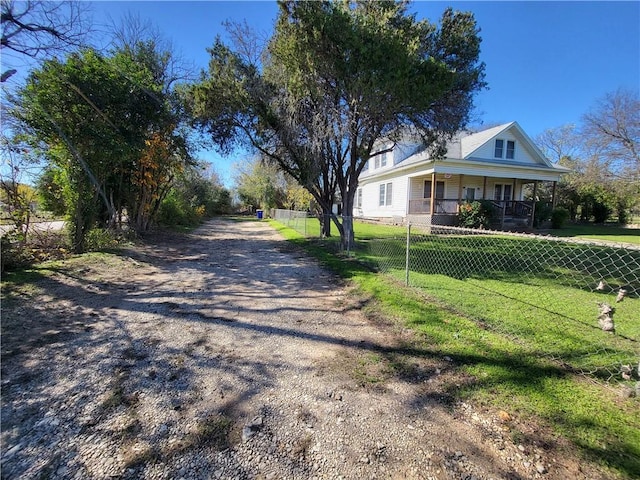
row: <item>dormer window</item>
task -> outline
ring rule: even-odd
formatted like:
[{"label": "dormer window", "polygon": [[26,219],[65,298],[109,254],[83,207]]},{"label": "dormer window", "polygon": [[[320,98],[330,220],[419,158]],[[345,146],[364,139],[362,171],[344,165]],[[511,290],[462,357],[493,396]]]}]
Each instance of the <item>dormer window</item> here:
[{"label": "dormer window", "polygon": [[506,158],[509,159],[514,159],[515,157],[515,141],[508,140],[507,142],[506,153]]},{"label": "dormer window", "polygon": [[[376,153],[372,156],[373,161],[372,165],[373,169],[377,169],[382,168],[387,166],[388,160],[392,160],[394,158],[388,154],[392,153],[389,151],[380,152]],[[382,146],[381,149],[384,150],[391,148],[391,146]]]},{"label": "dormer window", "polygon": [[506,153],[505,150],[505,140],[501,139],[495,139],[494,158],[498,158],[515,159],[515,141],[511,140],[506,140]]}]

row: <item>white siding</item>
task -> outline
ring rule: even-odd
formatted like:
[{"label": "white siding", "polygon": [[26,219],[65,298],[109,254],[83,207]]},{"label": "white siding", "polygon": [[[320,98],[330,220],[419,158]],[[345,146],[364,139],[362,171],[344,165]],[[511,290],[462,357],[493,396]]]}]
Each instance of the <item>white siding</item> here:
[{"label": "white siding", "polygon": [[[452,200],[458,198],[459,176],[452,176],[448,178],[441,174],[436,174],[436,182],[444,182],[445,186],[444,199]],[[424,184],[425,180],[430,181],[431,179],[431,175],[420,177],[414,177],[410,179],[411,183],[410,200],[419,200],[424,198]]]},{"label": "white siding", "polygon": [[[373,182],[362,185],[362,209],[354,208],[354,216],[361,216],[369,218],[380,218],[398,216],[405,216],[406,212],[407,186],[408,180],[406,176],[391,178]],[[380,184],[392,183],[392,201],[391,205],[379,206]]]},{"label": "white siding", "polygon": [[[494,157],[495,149],[495,138],[504,140],[503,153],[502,160],[513,161],[524,164],[530,164],[539,165],[530,152],[526,149],[524,145],[510,130],[506,130],[493,139],[487,142],[471,154],[471,158],[480,158],[490,160],[501,160]],[[507,159],[506,156],[507,141],[515,141],[515,154],[514,159]]]}]

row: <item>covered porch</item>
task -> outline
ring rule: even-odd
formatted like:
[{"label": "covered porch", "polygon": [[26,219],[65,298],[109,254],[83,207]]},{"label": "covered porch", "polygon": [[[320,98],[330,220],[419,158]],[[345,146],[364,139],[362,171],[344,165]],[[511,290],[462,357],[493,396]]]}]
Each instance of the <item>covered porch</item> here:
[{"label": "covered porch", "polygon": [[[460,206],[469,202],[484,200],[490,201],[493,206],[495,223],[503,228],[508,224],[532,227],[535,211],[535,202],[530,200],[524,200],[524,186],[533,183],[533,198],[536,198],[540,180],[442,173],[435,173],[409,177],[407,216],[428,215],[432,218],[440,218],[442,223],[452,224],[460,211]],[[555,207],[556,181],[553,181],[553,189],[552,202]]]}]

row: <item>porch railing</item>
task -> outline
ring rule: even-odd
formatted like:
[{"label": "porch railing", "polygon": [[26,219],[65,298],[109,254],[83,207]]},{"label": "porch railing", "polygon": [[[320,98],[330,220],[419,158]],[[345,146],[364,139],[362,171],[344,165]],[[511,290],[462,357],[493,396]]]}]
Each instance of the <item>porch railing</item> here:
[{"label": "porch railing", "polygon": [[[530,218],[533,208],[532,202],[524,201],[516,201],[511,200],[507,201],[491,201],[494,208],[494,215],[499,218]],[[435,204],[434,213],[439,214],[457,214],[459,211],[459,205],[466,202],[466,200],[452,199],[436,199]],[[431,211],[431,203],[432,199],[409,200],[409,214],[429,214]]]},{"label": "porch railing", "polygon": [[492,205],[494,206],[494,215],[504,218],[504,217],[515,218],[529,218],[533,210],[533,202],[525,201],[511,201],[492,201]]},{"label": "porch railing", "polygon": [[[434,213],[439,214],[457,214],[459,208],[460,200],[456,199],[436,199],[435,204]],[[429,214],[431,211],[431,203],[432,199],[421,199],[417,200],[409,200],[409,214]]]}]

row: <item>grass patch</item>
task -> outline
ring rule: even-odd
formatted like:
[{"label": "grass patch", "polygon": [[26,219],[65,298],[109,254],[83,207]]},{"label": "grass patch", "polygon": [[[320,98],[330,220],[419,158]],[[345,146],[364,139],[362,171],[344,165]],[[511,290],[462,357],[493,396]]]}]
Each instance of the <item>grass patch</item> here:
[{"label": "grass patch", "polygon": [[187,447],[207,446],[219,451],[223,450],[231,446],[230,438],[230,434],[233,423],[232,419],[224,415],[216,414],[210,414],[199,421],[195,427],[187,436],[186,441]]},{"label": "grass patch", "polygon": [[629,228],[612,225],[585,225],[569,224],[560,229],[555,229],[550,231],[551,235],[559,237],[569,237],[596,240],[601,240],[620,243],[628,243],[640,245],[640,228]]},{"label": "grass patch", "polygon": [[[640,347],[640,299],[636,296],[616,305],[620,321],[615,335],[607,335],[597,328],[595,300],[612,300],[611,292],[595,292],[594,287],[602,277],[613,288],[625,283],[639,263],[636,257],[629,259],[614,257],[611,249],[564,245],[557,251],[524,239],[473,237],[449,237],[412,245],[412,255],[420,252],[421,263],[412,265],[410,283],[420,289],[404,288],[404,240],[397,227],[390,227],[384,242],[373,241],[378,226],[365,226],[364,235],[355,235],[362,243],[357,256],[372,264],[384,263],[389,275],[378,275],[354,261],[347,261],[331,254],[326,242],[306,242],[299,233],[272,223],[286,238],[302,247],[341,276],[354,282],[361,294],[370,297],[376,314],[412,328],[422,341],[409,355],[425,358],[450,358],[457,371],[455,378],[465,378],[464,382],[451,381],[443,386],[443,397],[476,402],[490,409],[504,410],[522,421],[535,423],[570,441],[587,460],[610,469],[611,477],[640,478],[640,418],[637,414],[639,399],[620,397],[618,369],[621,363],[637,364]],[[372,356],[355,361],[355,369],[365,383],[375,382],[382,376],[371,372],[378,364]],[[563,264],[562,258],[576,259]]]}]

